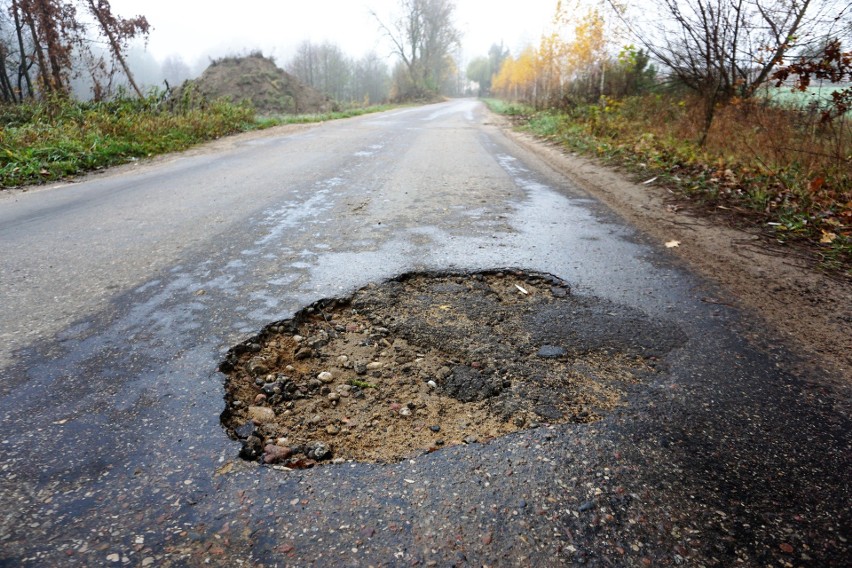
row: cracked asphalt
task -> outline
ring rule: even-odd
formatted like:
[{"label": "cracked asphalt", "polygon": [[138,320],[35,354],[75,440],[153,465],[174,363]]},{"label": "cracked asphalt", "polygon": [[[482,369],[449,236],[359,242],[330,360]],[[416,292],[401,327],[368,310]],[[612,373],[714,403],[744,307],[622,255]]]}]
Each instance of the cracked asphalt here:
[{"label": "cracked asphalt", "polygon": [[[0,194],[0,503],[0,566],[563,566],[848,566],[850,562],[850,421],[817,376],[795,376],[790,352],[751,331],[735,308],[710,301],[716,290],[576,186],[504,136],[478,101],[461,100],[288,130],[269,131],[55,187]],[[529,330],[544,343],[576,338],[641,334],[625,314],[638,314],[684,336],[660,355],[658,373],[629,387],[626,403],[591,424],[541,425],[483,443],[456,445],[394,464],[344,463],[291,472],[244,462],[221,425],[225,378],[216,370],[229,348],[318,299],[347,296],[360,287],[412,271],[477,271],[504,267],[551,273],[567,282],[578,299],[613,306],[614,329],[601,330],[598,319],[542,315]]]}]

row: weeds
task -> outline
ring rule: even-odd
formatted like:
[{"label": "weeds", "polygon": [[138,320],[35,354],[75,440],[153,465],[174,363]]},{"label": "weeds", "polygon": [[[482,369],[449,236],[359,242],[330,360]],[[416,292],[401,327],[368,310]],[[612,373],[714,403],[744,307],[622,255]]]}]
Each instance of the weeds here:
[{"label": "weeds", "polygon": [[204,101],[196,93],[184,92],[178,101],[167,101],[157,92],[144,99],[124,98],[100,103],[83,103],[60,99],[38,103],[15,105],[0,105],[0,187],[4,188],[51,181],[141,158],[185,149],[193,145],[234,133],[286,124],[320,122],[387,110],[387,106],[356,108],[331,113],[257,118],[251,107],[220,101]]},{"label": "weeds", "polygon": [[194,144],[251,128],[255,126],[254,112],[249,108],[215,101],[202,110],[170,111],[164,108],[162,97],[154,94],[144,99],[124,99],[95,103],[80,103],[62,100],[0,108],[0,186],[7,187],[50,181],[147,156],[184,149]]},{"label": "weeds", "polygon": [[[841,117],[829,124],[819,124],[819,117],[799,110],[778,107],[758,101],[737,101],[719,110],[704,147],[698,146],[696,133],[700,132],[701,110],[695,102],[656,94],[578,107],[556,114],[552,111],[511,114],[523,129],[587,155],[594,155],[611,163],[627,167],[645,179],[654,177],[681,195],[710,209],[731,212],[741,223],[751,225],[780,243],[806,244],[816,255],[823,266],[852,275],[852,117]],[[497,113],[511,107],[508,103],[488,104]]]}]

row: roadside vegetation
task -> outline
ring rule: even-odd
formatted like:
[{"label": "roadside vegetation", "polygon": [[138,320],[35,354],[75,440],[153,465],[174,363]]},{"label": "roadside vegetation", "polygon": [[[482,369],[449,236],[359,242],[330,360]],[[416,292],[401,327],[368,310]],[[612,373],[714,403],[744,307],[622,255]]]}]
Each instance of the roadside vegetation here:
[{"label": "roadside vegetation", "polygon": [[[852,52],[843,48],[842,36],[823,35],[822,18],[849,19],[849,10],[831,2],[784,3],[753,2],[765,9],[770,3],[779,10],[729,14],[710,20],[720,3],[690,0],[688,9],[660,0],[654,22],[664,22],[667,8],[674,6],[665,25],[691,31],[672,41],[647,29],[640,47],[612,45],[613,28],[636,32],[633,22],[649,20],[630,17],[629,6],[604,14],[595,4],[583,13],[572,3],[559,3],[554,31],[515,57],[495,49],[478,64],[489,65],[487,89],[491,110],[511,117],[519,127],[565,148],[630,170],[642,184],[665,187],[674,196],[670,207],[674,212],[688,202],[695,208],[760,232],[776,245],[793,246],[786,254],[807,255],[831,272],[852,276]],[[742,29],[758,30],[768,17],[784,37],[802,34],[798,48],[765,37],[751,45],[725,43],[737,34],[725,28],[739,17]],[[820,84],[826,84],[824,97],[805,96]],[[748,66],[738,59],[743,53],[764,64]]]},{"label": "roadside vegetation", "polygon": [[258,117],[250,106],[233,104],[223,99],[185,108],[170,105],[167,99],[156,93],[144,98],[121,98],[100,102],[79,102],[66,99],[11,105],[0,105],[0,186],[5,188],[53,181],[147,157],[186,149],[197,144],[231,134],[286,124],[301,124],[346,118],[389,109],[390,106],[377,105],[324,113]]},{"label": "roadside vegetation", "polygon": [[[387,101],[397,104],[437,100],[444,94],[458,94],[462,75],[452,56],[461,36],[453,23],[454,4],[445,0],[399,1],[392,14],[372,16],[400,60],[392,70],[374,52],[354,61],[333,43],[302,42],[284,71],[259,52],[214,60],[199,80],[185,81],[190,71],[179,57],[163,64],[165,90],[150,87],[151,81],[137,81],[127,61],[132,42],[144,42],[152,29],[144,15],[125,18],[114,13],[109,3],[90,0],[0,0],[0,189],[49,182],[142,158],[180,150],[227,135],[280,125],[309,123],[346,118],[393,108]],[[205,75],[216,75],[204,83]]]}]

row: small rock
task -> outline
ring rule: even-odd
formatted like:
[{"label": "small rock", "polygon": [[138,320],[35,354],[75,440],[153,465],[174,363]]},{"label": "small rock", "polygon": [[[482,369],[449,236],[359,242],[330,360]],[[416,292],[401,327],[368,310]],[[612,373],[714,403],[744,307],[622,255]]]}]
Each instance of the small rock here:
[{"label": "small rock", "polygon": [[334,425],[330,425],[326,427],[326,432],[331,435],[335,435],[339,433],[341,429]]},{"label": "small rock", "polygon": [[256,429],[256,425],[254,421],[250,420],[233,430],[238,439],[245,439],[255,433]]},{"label": "small rock", "polygon": [[304,337],[300,335],[294,335],[293,337],[293,341],[297,343],[301,343],[304,339]]},{"label": "small rock", "polygon": [[296,352],[294,356],[295,360],[302,360],[307,359],[313,357],[314,353],[313,350],[308,347],[300,347]]},{"label": "small rock", "polygon": [[263,462],[267,464],[274,464],[282,462],[292,455],[292,451],[289,447],[285,447],[277,445],[270,444],[264,447]]},{"label": "small rock", "polygon": [[262,423],[260,424],[271,422],[275,420],[275,413],[271,408],[259,406],[249,406],[247,410],[249,418],[257,423]]},{"label": "small rock", "polygon": [[267,399],[267,395],[262,393],[261,393],[257,395],[256,396],[254,400],[255,405],[257,405],[263,402]]},{"label": "small rock", "polygon": [[566,354],[566,350],[562,347],[550,345],[543,345],[537,353],[538,357],[545,358],[558,358],[562,357]]},{"label": "small rock", "polygon": [[366,366],[362,363],[355,363],[353,367],[353,369],[358,376],[366,374],[367,370]]},{"label": "small rock", "polygon": [[411,409],[406,406],[407,407],[402,407],[399,411],[399,415],[402,416],[410,416],[412,413]]},{"label": "small rock", "polygon": [[267,374],[269,370],[266,364],[266,361],[261,357],[252,357],[246,365],[246,371],[253,376],[257,377],[258,376]]},{"label": "small rock", "polygon": [[154,557],[149,556],[142,559],[141,566],[144,567],[152,566],[153,565],[155,561]]},{"label": "small rock", "polygon": [[366,365],[366,370],[368,371],[381,369],[384,365],[382,362],[374,361],[375,362],[371,362]]},{"label": "small rock", "polygon": [[477,442],[478,441],[476,437],[472,436],[468,436],[463,439],[463,440],[465,444],[472,444]]},{"label": "small rock", "polygon": [[592,501],[586,501],[581,504],[578,509],[579,512],[584,512],[592,510],[595,506],[595,503]]},{"label": "small rock", "polygon": [[322,382],[326,384],[329,384],[333,382],[334,378],[333,374],[332,373],[327,371],[323,371],[317,375],[317,378]]},{"label": "small rock", "polygon": [[263,451],[262,441],[260,437],[252,433],[244,442],[239,454],[241,458],[251,461],[257,459]]},{"label": "small rock", "polygon": [[106,558],[107,561],[112,562],[119,562],[120,560],[120,555],[116,553],[115,553],[108,555]]},{"label": "small rock", "polygon": [[429,380],[428,382],[427,380],[427,385],[432,389],[438,388],[437,387],[437,383],[433,380]]},{"label": "small rock", "polygon": [[309,456],[319,461],[331,457],[331,450],[329,446],[322,442],[313,443],[309,452]]},{"label": "small rock", "polygon": [[241,408],[244,404],[243,402],[239,400],[235,400],[231,404],[233,408]]},{"label": "small rock", "polygon": [[432,432],[438,433],[441,429],[440,425],[434,425],[429,427]]},{"label": "small rock", "polygon": [[340,400],[341,396],[338,392],[332,392],[328,393],[327,397],[330,402],[336,402]]}]

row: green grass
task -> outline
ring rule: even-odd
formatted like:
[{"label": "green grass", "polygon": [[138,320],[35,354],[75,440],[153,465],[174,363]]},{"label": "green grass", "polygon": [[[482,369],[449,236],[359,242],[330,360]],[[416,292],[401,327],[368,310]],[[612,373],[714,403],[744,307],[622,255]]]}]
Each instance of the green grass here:
[{"label": "green grass", "polygon": [[144,99],[123,99],[98,103],[83,103],[64,100],[18,105],[0,105],[0,189],[49,182],[155,155],[183,150],[200,143],[236,133],[287,124],[313,123],[351,117],[388,110],[391,106],[373,106],[320,114],[288,115],[259,118],[250,107],[217,101],[201,105],[169,105],[156,94]]},{"label": "green grass", "polygon": [[359,107],[338,111],[323,113],[288,115],[281,115],[258,118],[258,125],[261,129],[279,125],[315,123],[354,117],[372,113],[382,112],[396,108],[398,107],[394,105],[375,105],[367,107]]}]

